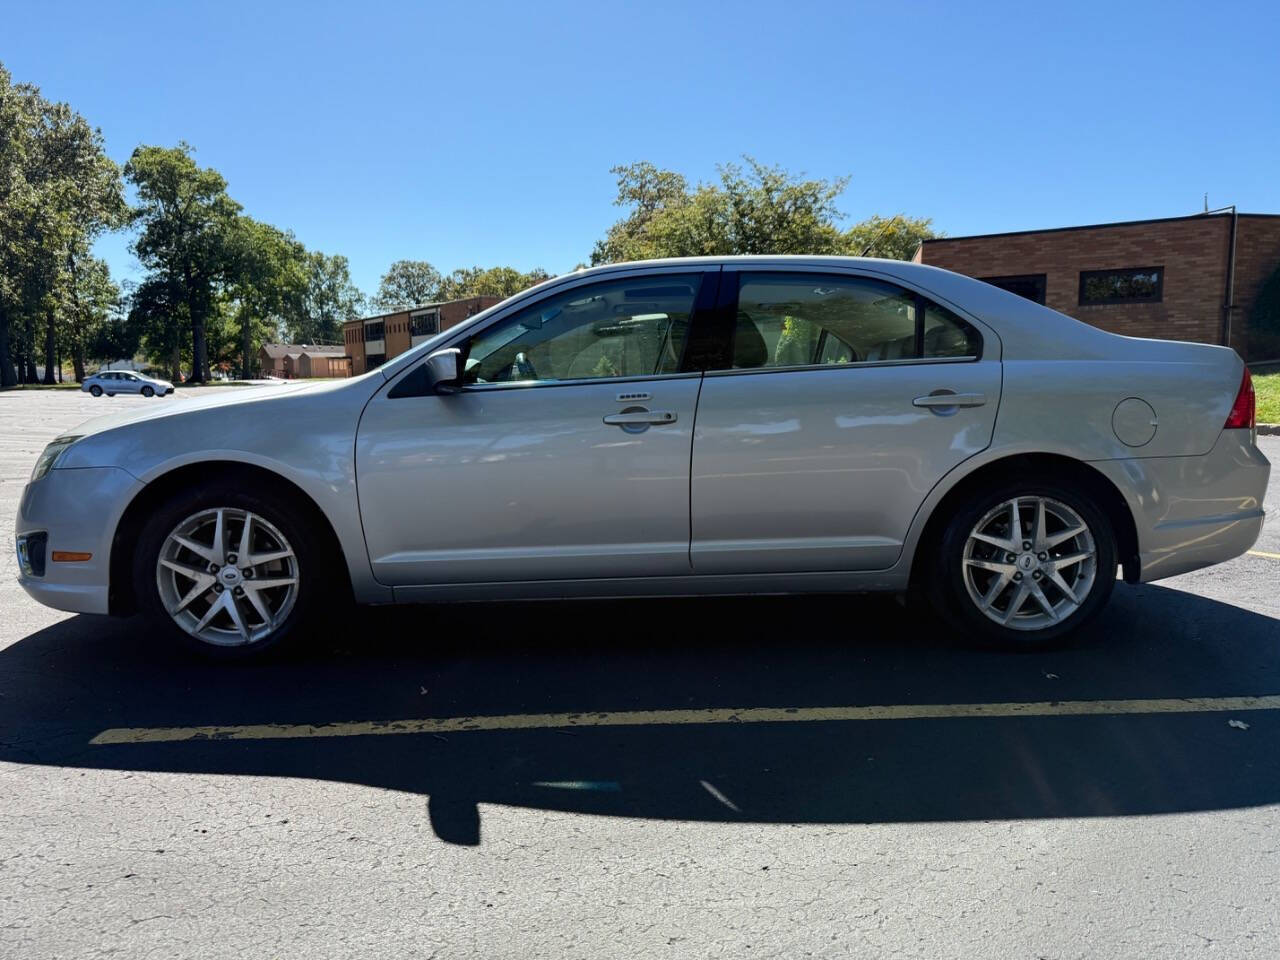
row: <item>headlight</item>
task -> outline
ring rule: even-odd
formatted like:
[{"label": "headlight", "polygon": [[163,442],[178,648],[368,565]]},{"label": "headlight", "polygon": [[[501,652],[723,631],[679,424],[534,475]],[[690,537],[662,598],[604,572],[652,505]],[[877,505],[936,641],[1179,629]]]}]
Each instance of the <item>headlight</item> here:
[{"label": "headlight", "polygon": [[82,438],[78,436],[70,436],[56,439],[45,447],[36,463],[31,476],[33,482],[42,478],[50,471],[63,453],[75,442]]}]

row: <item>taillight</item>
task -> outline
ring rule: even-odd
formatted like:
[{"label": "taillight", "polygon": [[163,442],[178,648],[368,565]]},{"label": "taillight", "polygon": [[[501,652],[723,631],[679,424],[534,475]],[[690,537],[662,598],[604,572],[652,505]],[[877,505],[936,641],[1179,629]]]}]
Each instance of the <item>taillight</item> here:
[{"label": "taillight", "polygon": [[1249,368],[1245,366],[1242,382],[1223,429],[1251,429],[1255,426],[1256,410],[1256,397]]}]

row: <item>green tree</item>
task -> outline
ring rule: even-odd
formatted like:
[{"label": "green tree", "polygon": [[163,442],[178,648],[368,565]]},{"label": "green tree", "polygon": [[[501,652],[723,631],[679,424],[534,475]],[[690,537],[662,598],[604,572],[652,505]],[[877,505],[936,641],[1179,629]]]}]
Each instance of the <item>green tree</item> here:
[{"label": "green tree", "polygon": [[92,335],[85,346],[86,355],[99,360],[112,361],[134,357],[142,347],[141,338],[142,332],[137,323],[131,322],[129,314],[122,309],[129,298],[123,296],[105,318],[92,328]]},{"label": "green tree", "polygon": [[438,291],[438,299],[451,300],[477,296],[494,296],[505,299],[551,277],[549,273],[541,268],[536,268],[528,272],[521,272],[510,267],[498,267],[486,268],[478,267],[457,269],[441,281]]},{"label": "green tree", "polygon": [[1277,267],[1263,283],[1260,287],[1249,317],[1246,330],[1248,353],[1255,358],[1266,358],[1280,355],[1280,267]]},{"label": "green tree", "polygon": [[[191,339],[191,380],[198,382],[208,380],[207,325],[215,310],[216,287],[223,279],[228,267],[230,236],[241,207],[228,196],[226,180],[215,170],[197,166],[190,145],[182,142],[176,147],[139,146],[125,166],[125,175],[137,191],[139,203],[133,212],[133,222],[141,228],[132,250],[149,272],[150,294],[165,286],[166,298],[183,309],[172,312],[168,322],[189,324]],[[175,346],[181,338],[175,329],[162,338]],[[179,375],[176,351],[172,355],[175,378]]]},{"label": "green tree", "polygon": [[[136,337],[139,346],[153,362],[158,361],[168,369],[170,378],[176,383],[182,379],[183,360],[190,361],[190,349],[186,334],[189,329],[186,313],[187,309],[180,286],[164,275],[153,275],[146,278],[131,291],[128,297],[129,307],[126,324]],[[128,343],[128,337],[117,339]],[[184,342],[187,346],[184,358]]]},{"label": "green tree", "polygon": [[391,312],[438,300],[442,279],[441,274],[430,262],[407,260],[395,261],[381,278],[378,290],[371,302],[373,308],[382,312]]},{"label": "green tree", "polygon": [[906,238],[929,235],[928,222],[900,216],[886,219],[876,216],[843,232],[837,224],[843,217],[835,203],[848,184],[848,178],[803,179],[779,167],[766,166],[747,156],[744,166],[730,163],[718,167],[719,184],[700,184],[691,190],[682,175],[644,163],[612,168],[619,181],[616,204],[628,209],[628,215],[616,223],[596,245],[591,257],[593,264],[678,256],[753,254],[859,254],[874,240],[881,255],[907,258],[915,251]]},{"label": "green tree", "polygon": [[14,380],[9,354],[14,339],[20,343],[23,379],[34,379],[38,341],[42,343],[46,382],[53,382],[59,342],[59,294],[69,283],[67,275],[76,269],[76,260],[85,258],[90,244],[101,231],[122,225],[126,211],[119,169],[106,155],[101,135],[66,104],[47,102],[33,85],[13,84],[9,73],[0,65],[0,384]]},{"label": "green tree", "polygon": [[341,255],[327,255],[314,251],[307,254],[305,283],[286,315],[286,331],[292,342],[340,342],[343,323],[360,317],[365,307],[365,297],[351,280],[348,259]]},{"label": "green tree", "polygon": [[71,355],[76,380],[81,383],[86,375],[86,360],[91,350],[105,341],[100,332],[111,316],[119,308],[121,290],[112,280],[107,262],[80,251],[76,256],[70,257],[61,296],[62,337]]},{"label": "green tree", "polygon": [[33,149],[33,133],[39,102],[38,90],[28,85],[14,84],[9,72],[0,64],[0,386],[11,386],[19,381],[13,363],[15,356],[21,359],[22,349],[21,323],[26,301],[28,267],[31,261],[30,221],[36,216],[38,201],[36,191],[27,178],[29,157]]},{"label": "green tree", "polygon": [[855,225],[845,232],[846,252],[851,255],[879,257],[887,259],[908,260],[913,258],[922,241],[937,236],[931,227],[932,219],[908,217],[902,213],[889,217],[875,215]]},{"label": "green tree", "polygon": [[267,339],[277,335],[293,305],[299,303],[305,295],[309,279],[310,261],[306,250],[291,234],[243,215],[236,220],[230,234],[227,279],[227,297],[238,339],[238,355],[240,375],[246,378],[253,375],[257,350]]}]

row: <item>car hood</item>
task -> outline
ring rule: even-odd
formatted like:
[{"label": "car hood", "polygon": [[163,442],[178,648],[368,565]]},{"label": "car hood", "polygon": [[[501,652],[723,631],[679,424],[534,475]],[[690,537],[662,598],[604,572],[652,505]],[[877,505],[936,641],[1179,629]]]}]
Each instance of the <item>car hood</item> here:
[{"label": "car hood", "polygon": [[231,387],[201,388],[197,396],[181,390],[163,404],[148,404],[96,417],[64,432],[66,436],[88,437],[135,424],[187,415],[212,408],[245,404],[257,405],[285,397],[296,397],[303,394],[323,392],[347,384],[349,380],[294,383],[256,387]]}]

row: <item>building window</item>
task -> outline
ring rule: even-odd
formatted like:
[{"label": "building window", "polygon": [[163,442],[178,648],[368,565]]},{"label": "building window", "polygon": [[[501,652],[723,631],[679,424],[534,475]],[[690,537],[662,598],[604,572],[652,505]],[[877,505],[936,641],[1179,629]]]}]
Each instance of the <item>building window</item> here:
[{"label": "building window", "polygon": [[365,324],[364,329],[364,339],[366,342],[384,339],[384,321],[377,321],[379,322]]},{"label": "building window", "polygon": [[366,370],[371,370],[383,364],[386,359],[386,353],[381,354],[369,354],[366,358]]},{"label": "building window", "polygon": [[1158,302],[1162,299],[1163,267],[1128,268],[1113,270],[1083,271],[1080,275],[1079,305],[1116,304],[1138,302]]},{"label": "building window", "polygon": [[1040,304],[1045,304],[1046,290],[1046,274],[1040,274],[1000,276],[978,278],[982,281]]},{"label": "building window", "polygon": [[430,310],[411,315],[410,322],[410,328],[411,336],[425,336],[434,335],[439,332],[439,310]]}]

